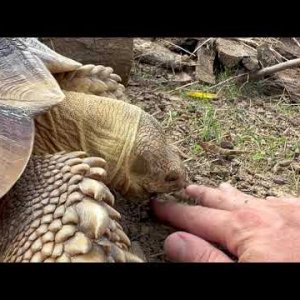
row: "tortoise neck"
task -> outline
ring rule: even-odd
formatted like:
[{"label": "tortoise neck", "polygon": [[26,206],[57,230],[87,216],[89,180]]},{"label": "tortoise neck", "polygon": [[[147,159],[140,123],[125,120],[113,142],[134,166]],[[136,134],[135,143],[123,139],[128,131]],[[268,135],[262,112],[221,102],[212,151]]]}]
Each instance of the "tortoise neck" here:
[{"label": "tortoise neck", "polygon": [[69,92],[65,91],[66,99],[61,103],[54,107],[47,113],[36,117],[35,121],[36,127],[35,146],[34,153],[38,154],[45,153],[53,153],[61,151],[70,151],[83,150],[89,155],[93,155],[103,157],[107,162],[108,184],[121,192],[128,189],[129,183],[129,166],[128,161],[134,145],[141,116],[142,110],[138,107],[119,100],[73,92]]}]

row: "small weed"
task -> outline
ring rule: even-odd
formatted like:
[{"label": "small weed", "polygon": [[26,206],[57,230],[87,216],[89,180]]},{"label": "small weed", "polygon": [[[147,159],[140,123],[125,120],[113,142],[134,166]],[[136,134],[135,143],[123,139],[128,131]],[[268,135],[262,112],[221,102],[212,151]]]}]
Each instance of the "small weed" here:
[{"label": "small weed", "polygon": [[217,112],[213,105],[207,102],[203,102],[196,107],[196,109],[201,110],[202,114],[202,117],[195,120],[199,129],[201,140],[205,141],[209,141],[216,140],[218,143],[221,139],[221,127],[217,116]]},{"label": "small weed", "polygon": [[203,116],[202,130],[202,134],[201,135],[204,141],[217,140],[219,143],[221,136],[221,131],[220,124],[218,120],[216,115],[216,111],[213,106],[209,105],[207,105],[206,110]]},{"label": "small weed", "polygon": [[169,111],[167,116],[162,123],[164,124],[162,125],[168,127],[172,125],[178,116],[180,114],[176,111]]},{"label": "small weed", "polygon": [[202,151],[202,149],[200,145],[196,143],[192,146],[192,151],[194,155],[197,155],[201,153]]}]

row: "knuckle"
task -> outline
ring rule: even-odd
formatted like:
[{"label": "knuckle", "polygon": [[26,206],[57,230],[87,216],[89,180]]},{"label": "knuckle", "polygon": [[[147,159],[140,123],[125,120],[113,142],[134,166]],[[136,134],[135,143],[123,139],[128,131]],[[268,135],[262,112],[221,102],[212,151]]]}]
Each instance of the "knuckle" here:
[{"label": "knuckle", "polygon": [[261,227],[263,226],[264,222],[262,218],[258,212],[254,209],[248,207],[244,207],[232,212],[232,218],[226,234],[226,242],[228,249],[234,253],[240,252],[240,249],[245,249],[248,244],[253,241],[253,237],[261,231]]},{"label": "knuckle", "polygon": [[233,222],[238,225],[242,228],[248,228],[259,227],[264,224],[263,218],[262,218],[260,213],[255,209],[248,207],[242,207],[233,212]]}]

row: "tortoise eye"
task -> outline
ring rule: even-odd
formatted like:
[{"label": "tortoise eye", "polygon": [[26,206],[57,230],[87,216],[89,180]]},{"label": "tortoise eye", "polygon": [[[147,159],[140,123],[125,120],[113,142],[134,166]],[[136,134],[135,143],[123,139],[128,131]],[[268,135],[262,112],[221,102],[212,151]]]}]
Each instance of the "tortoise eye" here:
[{"label": "tortoise eye", "polygon": [[178,180],[179,178],[179,174],[177,172],[173,171],[172,171],[165,177],[165,181],[168,182],[173,182]]}]

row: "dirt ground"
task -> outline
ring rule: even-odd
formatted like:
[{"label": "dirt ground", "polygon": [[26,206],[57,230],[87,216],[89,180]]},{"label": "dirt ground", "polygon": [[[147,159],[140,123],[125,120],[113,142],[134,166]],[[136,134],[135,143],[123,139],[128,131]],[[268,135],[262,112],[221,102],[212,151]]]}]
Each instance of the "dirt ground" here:
[{"label": "dirt ground", "polygon": [[[288,194],[299,195],[299,177],[300,167],[299,156],[300,116],[299,112],[300,106],[289,102],[284,94],[280,95],[265,96],[261,91],[264,83],[246,84],[240,87],[230,83],[221,90],[217,100],[205,100],[190,98],[185,93],[189,89],[173,90],[184,84],[172,81],[172,73],[158,67],[135,63],[127,91],[132,103],[139,106],[151,114],[162,124],[170,138],[179,147],[191,181],[200,184],[212,186],[217,186],[224,181],[229,181],[240,190],[255,196],[264,198],[269,195],[277,195]],[[139,242],[148,262],[166,262],[163,250],[163,243],[165,239],[174,229],[158,222],[152,214],[148,203],[136,203],[132,201],[117,198],[117,208],[122,215],[122,224],[131,240]],[[204,151],[203,142],[217,147]],[[238,150],[233,156],[221,150]],[[200,85],[189,87],[195,89],[203,89]]]}]

